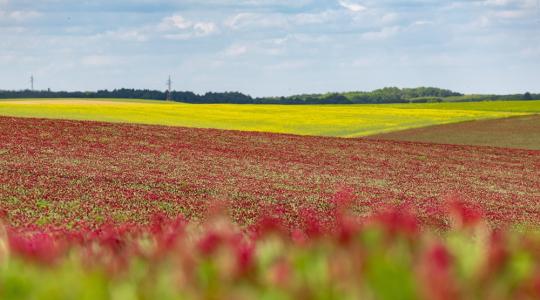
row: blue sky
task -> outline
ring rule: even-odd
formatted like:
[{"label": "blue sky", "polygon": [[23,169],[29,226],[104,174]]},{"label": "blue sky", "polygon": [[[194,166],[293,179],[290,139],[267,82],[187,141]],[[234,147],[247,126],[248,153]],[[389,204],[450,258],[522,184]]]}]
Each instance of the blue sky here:
[{"label": "blue sky", "polygon": [[190,90],[200,93],[208,91],[239,91],[258,96],[333,91],[370,90],[387,86],[409,87],[420,86],[438,86],[468,93],[508,93],[540,90],[540,0],[477,0],[459,1],[415,0],[411,1],[367,0],[91,0],[0,0],[0,89],[20,89],[28,87],[30,74],[34,73],[37,88],[59,90],[92,90],[123,87],[164,89],[167,76],[171,73],[176,90]]}]

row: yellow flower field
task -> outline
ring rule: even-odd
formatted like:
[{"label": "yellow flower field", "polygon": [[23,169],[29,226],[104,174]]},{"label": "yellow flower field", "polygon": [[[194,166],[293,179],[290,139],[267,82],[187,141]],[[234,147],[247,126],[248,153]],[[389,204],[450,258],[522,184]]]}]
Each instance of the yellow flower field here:
[{"label": "yellow flower field", "polygon": [[540,111],[540,101],[520,102],[488,102],[479,104],[459,103],[400,105],[249,105],[223,104],[189,104],[152,101],[101,99],[70,99],[52,100],[24,99],[22,100],[0,100],[0,115],[5,116],[84,120],[149,124],[252,131],[345,137],[356,137],[411,128],[473,120],[500,118],[528,114]]}]

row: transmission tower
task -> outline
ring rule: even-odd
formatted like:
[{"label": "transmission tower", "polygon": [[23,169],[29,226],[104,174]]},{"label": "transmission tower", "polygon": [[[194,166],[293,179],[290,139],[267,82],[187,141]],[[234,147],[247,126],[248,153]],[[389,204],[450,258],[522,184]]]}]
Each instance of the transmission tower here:
[{"label": "transmission tower", "polygon": [[171,101],[172,84],[171,76],[169,74],[169,77],[167,81],[167,93],[166,97],[167,101]]},{"label": "transmission tower", "polygon": [[34,78],[33,73],[30,78],[30,83],[32,92],[34,89]]}]

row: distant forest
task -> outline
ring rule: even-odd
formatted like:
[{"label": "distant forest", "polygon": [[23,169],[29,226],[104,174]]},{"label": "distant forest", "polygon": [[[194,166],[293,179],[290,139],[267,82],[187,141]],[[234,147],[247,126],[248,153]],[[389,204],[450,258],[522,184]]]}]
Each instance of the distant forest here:
[{"label": "distant forest", "polygon": [[[201,95],[186,91],[172,91],[169,98],[174,102],[197,103],[220,103],[243,104],[368,104],[391,103],[419,103],[442,102],[465,102],[499,100],[529,100],[540,99],[540,94],[533,94],[529,93],[506,95],[466,95],[449,90],[431,87],[405,88],[389,87],[368,92],[353,92],[297,95],[284,97],[261,97],[255,98],[239,92],[211,92]],[[113,90],[102,90],[93,92],[40,91],[33,90],[11,91],[0,90],[0,99],[31,98],[115,98],[130,99],[167,100],[167,92],[143,89],[117,89]]]}]

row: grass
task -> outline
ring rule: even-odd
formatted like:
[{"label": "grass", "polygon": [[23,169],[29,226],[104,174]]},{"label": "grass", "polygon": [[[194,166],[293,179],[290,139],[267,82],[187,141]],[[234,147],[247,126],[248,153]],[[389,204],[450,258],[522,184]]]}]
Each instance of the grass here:
[{"label": "grass", "polygon": [[200,105],[137,100],[93,99],[28,99],[24,100],[0,100],[0,115],[6,116],[82,120],[92,120],[110,122],[133,123],[239,130],[326,136],[353,137],[363,136],[412,128],[474,120],[501,118],[540,112],[540,101],[518,102],[449,103],[398,105],[315,105],[305,106],[283,105],[256,105],[210,104]]}]

